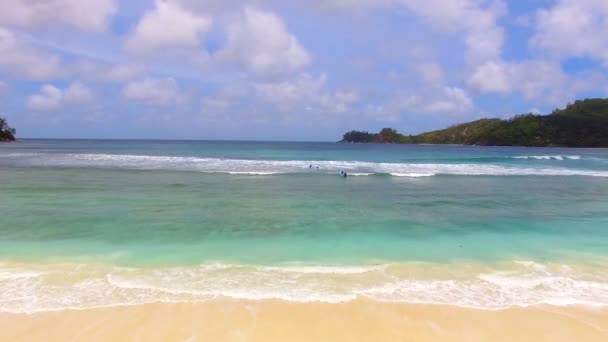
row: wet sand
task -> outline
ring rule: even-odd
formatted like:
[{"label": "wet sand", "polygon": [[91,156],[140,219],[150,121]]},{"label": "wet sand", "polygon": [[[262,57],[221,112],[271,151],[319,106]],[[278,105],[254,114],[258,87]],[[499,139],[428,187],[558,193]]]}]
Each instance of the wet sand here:
[{"label": "wet sand", "polygon": [[23,314],[0,313],[0,340],[5,341],[255,341],[608,341],[608,310],[583,307],[560,307],[548,306],[491,311],[436,305],[384,303],[362,300],[339,304],[313,303],[304,304],[281,301],[250,301],[218,299],[203,303],[161,303],[133,306]]}]

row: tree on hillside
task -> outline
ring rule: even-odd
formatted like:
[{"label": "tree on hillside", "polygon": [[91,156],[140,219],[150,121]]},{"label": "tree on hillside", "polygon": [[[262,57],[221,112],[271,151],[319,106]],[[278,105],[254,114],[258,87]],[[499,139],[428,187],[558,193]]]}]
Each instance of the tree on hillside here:
[{"label": "tree on hillside", "polygon": [[15,139],[16,130],[15,129],[10,127],[7,122],[4,118],[0,117],[0,141],[14,141]]},{"label": "tree on hillside", "polygon": [[445,129],[427,132],[414,136],[405,136],[390,128],[384,128],[378,133],[352,131],[344,135],[344,142],[366,142],[385,143],[452,144],[510,146],[557,146],[580,147],[608,147],[608,98],[604,99],[590,99],[578,100],[563,109],[557,109],[548,115],[539,115],[530,113],[517,115],[509,119],[482,119],[471,122],[455,125]]},{"label": "tree on hillside", "polygon": [[375,135],[365,131],[357,131],[353,130],[344,134],[343,137],[342,141],[344,142],[357,143],[368,143],[373,141]]},{"label": "tree on hillside", "polygon": [[402,135],[398,133],[395,129],[389,128],[384,128],[380,131],[379,136],[379,138],[380,142],[389,143],[397,143],[401,141]]}]

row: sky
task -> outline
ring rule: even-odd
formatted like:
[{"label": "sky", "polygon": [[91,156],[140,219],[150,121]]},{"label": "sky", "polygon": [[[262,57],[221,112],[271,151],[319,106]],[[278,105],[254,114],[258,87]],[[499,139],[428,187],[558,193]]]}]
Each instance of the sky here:
[{"label": "sky", "polygon": [[408,135],[485,117],[508,117],[520,113],[547,113],[577,99],[608,96],[608,0],[257,0],[0,0],[0,116],[5,116],[21,137],[74,138],[204,139],[336,141],[350,129],[374,131],[390,126]]}]

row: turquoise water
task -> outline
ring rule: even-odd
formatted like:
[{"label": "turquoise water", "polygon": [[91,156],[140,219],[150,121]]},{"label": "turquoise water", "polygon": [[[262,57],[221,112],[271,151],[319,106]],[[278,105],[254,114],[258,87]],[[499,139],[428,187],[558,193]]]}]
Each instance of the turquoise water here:
[{"label": "turquoise water", "polygon": [[[0,146],[0,290],[0,308],[11,312],[148,302],[158,300],[201,300],[220,295],[244,298],[342,301],[363,295],[382,300],[443,303],[488,308],[544,303],[608,305],[608,150],[443,146],[363,145],[320,143],[29,140]],[[73,280],[59,285],[55,278],[68,273]],[[345,179],[336,175],[342,168],[352,175]]]}]

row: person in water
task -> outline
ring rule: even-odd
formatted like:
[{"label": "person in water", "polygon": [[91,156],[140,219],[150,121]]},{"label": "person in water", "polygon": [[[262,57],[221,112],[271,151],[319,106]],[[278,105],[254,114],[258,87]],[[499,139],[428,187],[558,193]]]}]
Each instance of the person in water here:
[{"label": "person in water", "polygon": [[347,173],[343,170],[340,170],[339,176],[340,174],[340,176],[345,178],[347,177]]}]

